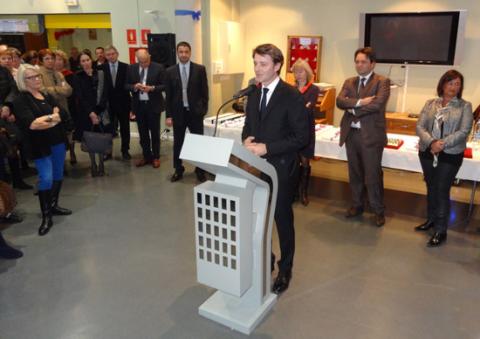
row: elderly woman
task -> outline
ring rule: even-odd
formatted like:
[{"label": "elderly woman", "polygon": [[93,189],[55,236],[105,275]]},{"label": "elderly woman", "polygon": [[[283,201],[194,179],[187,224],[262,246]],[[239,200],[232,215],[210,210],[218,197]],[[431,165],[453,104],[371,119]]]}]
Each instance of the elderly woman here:
[{"label": "elderly woman", "polygon": [[15,99],[13,103],[17,123],[24,132],[24,137],[28,141],[31,154],[37,169],[39,178],[38,193],[42,215],[42,220],[38,233],[42,236],[48,233],[53,224],[52,215],[70,215],[72,211],[59,207],[58,202],[63,180],[66,136],[65,126],[69,124],[70,117],[66,111],[60,107],[52,96],[41,92],[43,86],[42,77],[37,67],[30,65],[23,65],[18,72],[18,87],[21,92]]},{"label": "elderly woman", "polygon": [[315,115],[317,99],[319,94],[319,88],[313,84],[314,74],[308,62],[302,59],[298,59],[292,67],[292,71],[294,74],[296,86],[303,96],[308,113],[309,123],[309,143],[299,152],[300,160],[300,172],[298,192],[301,203],[305,206],[309,205],[308,192],[308,188],[311,172],[310,159],[314,158],[315,138]]},{"label": "elderly woman", "polygon": [[438,98],[428,100],[421,112],[417,125],[417,134],[420,138],[419,145],[419,156],[427,188],[427,208],[428,214],[426,222],[416,227],[415,231],[426,231],[434,227],[434,232],[427,244],[428,247],[436,247],[446,241],[448,223],[450,211],[450,190],[462,162],[467,139],[471,129],[473,117],[471,103],[462,99],[464,79],[462,74],[455,70],[448,70],[440,79],[437,86]]},{"label": "elderly woman", "polygon": [[[67,98],[68,110],[73,121],[73,126],[74,128],[77,124],[78,119],[77,114],[77,98],[75,93],[75,89],[76,79],[75,73],[68,68],[68,56],[64,51],[60,50],[54,50],[55,58],[55,70],[63,75],[66,81],[72,89],[72,94]],[[73,165],[77,163],[75,151],[75,143],[73,138],[69,138],[69,143],[68,147],[70,154],[70,163]]]},{"label": "elderly woman", "polygon": [[16,80],[18,69],[20,66],[22,61],[21,57],[21,53],[18,49],[13,47],[9,47],[8,50],[11,54],[12,58],[12,67],[11,72],[15,80]]},{"label": "elderly woman", "polygon": [[43,49],[38,52],[40,65],[39,72],[42,76],[43,83],[43,87],[42,92],[45,92],[50,95],[56,100],[60,107],[69,112],[68,104],[67,99],[72,93],[72,88],[66,81],[62,73],[58,72],[55,68],[55,56],[54,52],[49,49]]},{"label": "elderly woman", "polygon": [[[82,70],[77,73],[77,84],[76,93],[78,101],[78,124],[76,127],[76,138],[81,141],[83,135],[83,131],[90,131],[94,130],[98,132],[105,132],[107,123],[107,99],[105,79],[103,70],[94,68],[91,56],[87,51],[80,52],[80,65]],[[91,164],[91,173],[92,177],[105,176],[104,165],[104,154],[98,154],[99,162],[98,167],[95,158],[95,153],[89,153]]]},{"label": "elderly woman", "polygon": [[37,66],[39,62],[38,54],[37,51],[33,50],[30,50],[26,52],[21,57],[24,63],[32,65]]},{"label": "elderly woman", "polygon": [[[56,56],[55,56],[54,52],[49,49],[43,49],[38,52],[40,65],[39,71],[42,76],[44,88],[42,88],[42,92],[46,92],[53,97],[61,108],[62,108],[70,114],[68,99],[72,94],[72,88],[65,78],[63,74],[55,69]],[[73,129],[73,125],[71,126],[65,126],[67,131],[68,145],[70,145],[71,133]]]}]

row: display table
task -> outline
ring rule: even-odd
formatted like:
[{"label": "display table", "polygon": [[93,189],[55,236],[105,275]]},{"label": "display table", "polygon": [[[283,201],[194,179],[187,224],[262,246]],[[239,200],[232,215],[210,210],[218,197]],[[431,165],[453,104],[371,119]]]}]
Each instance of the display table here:
[{"label": "display table", "polygon": [[[403,145],[398,149],[393,149],[385,148],[382,160],[382,166],[389,168],[417,172],[421,173],[422,171],[418,156],[418,137],[407,135],[389,133],[387,138],[397,138],[404,141]],[[339,138],[340,128],[329,125],[317,125],[315,149],[315,156],[326,158],[347,161],[345,147],[339,147]],[[241,142],[241,133],[244,121],[244,117],[239,115],[232,119],[228,119],[228,115],[221,115],[217,132],[217,136],[236,140]],[[471,159],[465,158],[457,176],[457,178],[464,180],[480,181],[480,159]],[[214,119],[208,118],[204,120],[205,135],[212,135],[214,127]]]}]

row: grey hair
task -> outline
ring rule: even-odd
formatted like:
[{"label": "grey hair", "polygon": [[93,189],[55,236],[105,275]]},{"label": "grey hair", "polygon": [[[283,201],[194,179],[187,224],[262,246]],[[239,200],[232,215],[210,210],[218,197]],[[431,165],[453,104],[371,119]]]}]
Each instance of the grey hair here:
[{"label": "grey hair", "polygon": [[17,75],[17,85],[19,90],[24,92],[28,91],[25,81],[25,74],[27,70],[31,70],[39,74],[39,67],[28,64],[21,64],[18,70]]}]

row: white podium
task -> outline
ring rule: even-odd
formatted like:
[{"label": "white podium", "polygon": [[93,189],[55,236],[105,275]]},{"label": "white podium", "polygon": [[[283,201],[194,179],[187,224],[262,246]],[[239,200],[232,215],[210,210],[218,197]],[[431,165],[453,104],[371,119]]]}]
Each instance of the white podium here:
[{"label": "white podium", "polygon": [[[197,277],[199,282],[218,290],[199,307],[199,314],[245,334],[250,334],[275,304],[277,296],[271,292],[271,244],[272,228],[277,192],[277,176],[274,167],[265,160],[254,155],[234,140],[199,135],[188,133],[185,138],[180,158],[216,175],[214,182],[208,181],[194,187],[194,194]],[[268,183],[244,169],[249,166],[271,177],[272,183],[272,196],[269,200],[270,187]]]}]

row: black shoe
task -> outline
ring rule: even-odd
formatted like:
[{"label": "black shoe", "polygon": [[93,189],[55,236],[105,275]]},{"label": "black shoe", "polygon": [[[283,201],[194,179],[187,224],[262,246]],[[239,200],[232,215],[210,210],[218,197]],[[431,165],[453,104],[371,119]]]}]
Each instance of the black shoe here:
[{"label": "black shoe", "polygon": [[375,225],[378,227],[382,227],[385,223],[385,217],[383,213],[379,213],[381,214],[375,214]]},{"label": "black shoe", "polygon": [[13,212],[9,213],[0,220],[5,223],[13,224],[14,223],[19,223],[23,221],[23,217],[22,219],[20,216]]},{"label": "black shoe", "polygon": [[51,214],[54,215],[68,215],[72,214],[72,211],[68,209],[63,208],[58,205],[59,200],[59,196],[61,189],[62,185],[62,181],[53,181],[51,192]]},{"label": "black shoe", "polygon": [[131,160],[131,156],[128,151],[126,152],[122,152],[122,159],[125,160]]},{"label": "black shoe", "polygon": [[427,221],[419,225],[414,228],[415,231],[426,231],[433,227],[434,227],[434,222],[429,220],[427,220]]},{"label": "black shoe", "polygon": [[447,237],[447,233],[445,232],[435,232],[428,242],[427,243],[427,247],[437,247],[439,246],[446,241]]},{"label": "black shoe", "polygon": [[358,216],[363,214],[363,210],[364,211],[362,207],[354,207],[352,206],[346,211],[345,216],[346,218],[350,218]]},{"label": "black shoe", "polygon": [[183,177],[183,173],[181,172],[175,171],[173,175],[171,176],[170,180],[171,182],[175,182],[181,180]]},{"label": "black shoe", "polygon": [[280,271],[275,280],[272,288],[272,292],[276,294],[280,294],[284,292],[284,291],[288,289],[290,281],[292,277],[292,273],[290,269],[286,271]]},{"label": "black shoe", "polygon": [[112,158],[112,154],[104,154],[103,156],[103,160],[106,161],[111,160]]},{"label": "black shoe", "polygon": [[7,245],[1,246],[0,244],[0,258],[7,259],[17,259],[23,256],[23,253],[20,251],[14,248]]},{"label": "black shoe", "polygon": [[195,172],[196,176],[196,177],[198,181],[203,183],[204,182],[207,180],[205,175],[204,171],[197,171]]},{"label": "black shoe", "polygon": [[33,186],[26,183],[22,180],[21,180],[13,183],[13,187],[17,189],[24,190],[28,190],[33,189]]},{"label": "black shoe", "polygon": [[22,252],[10,246],[4,241],[0,233],[0,258],[7,259],[17,259],[23,256]]}]

